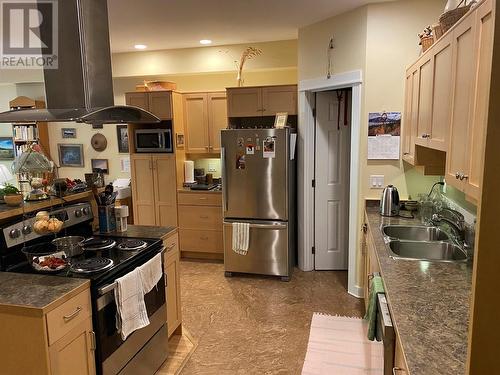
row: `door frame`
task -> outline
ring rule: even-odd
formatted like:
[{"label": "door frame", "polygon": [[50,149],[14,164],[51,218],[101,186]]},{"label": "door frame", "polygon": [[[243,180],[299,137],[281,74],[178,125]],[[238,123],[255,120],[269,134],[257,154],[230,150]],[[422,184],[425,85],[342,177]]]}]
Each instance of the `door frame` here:
[{"label": "door frame", "polygon": [[351,131],[349,211],[348,282],[348,293],[361,298],[363,294],[363,287],[356,285],[356,262],[358,238],[359,233],[356,229],[359,222],[360,198],[360,157],[361,129],[362,91],[362,70],[357,70],[333,75],[329,78],[319,78],[299,81],[298,90],[299,113],[298,138],[299,163],[298,169],[298,264],[300,269],[304,271],[314,271],[314,255],[312,251],[314,244],[314,189],[312,183],[315,176],[315,119],[312,112],[315,107],[314,93],[318,92],[349,88],[352,88],[351,109]]}]

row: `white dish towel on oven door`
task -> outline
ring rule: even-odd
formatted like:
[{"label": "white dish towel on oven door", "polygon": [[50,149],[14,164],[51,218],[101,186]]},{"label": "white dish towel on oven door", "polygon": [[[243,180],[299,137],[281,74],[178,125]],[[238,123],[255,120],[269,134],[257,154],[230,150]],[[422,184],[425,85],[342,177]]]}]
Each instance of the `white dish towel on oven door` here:
[{"label": "white dish towel on oven door", "polygon": [[116,325],[118,330],[121,334],[123,341],[132,333],[136,330],[147,326],[150,322],[148,318],[147,312],[144,299],[143,285],[141,279],[139,268],[137,268],[120,278],[116,279],[117,286],[114,290],[116,304],[117,308]]},{"label": "white dish towel on oven door", "polygon": [[144,264],[139,267],[140,275],[143,287],[143,293],[146,294],[150,292],[156,285],[159,281],[163,273],[162,266],[162,253],[158,253],[154,257]]},{"label": "white dish towel on oven door", "polygon": [[232,225],[232,247],[233,251],[240,255],[246,255],[248,251],[249,245],[250,225],[249,223],[245,223],[234,222]]}]

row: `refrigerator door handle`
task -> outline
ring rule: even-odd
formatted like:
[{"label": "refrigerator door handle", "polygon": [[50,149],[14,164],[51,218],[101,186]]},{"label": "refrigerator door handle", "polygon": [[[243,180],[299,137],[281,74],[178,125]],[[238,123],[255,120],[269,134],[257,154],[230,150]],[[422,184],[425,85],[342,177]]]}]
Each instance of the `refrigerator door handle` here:
[{"label": "refrigerator door handle", "polygon": [[221,164],[222,188],[223,208],[223,212],[227,212],[227,193],[226,168],[225,147],[221,147]]},{"label": "refrigerator door handle", "polygon": [[[254,224],[250,223],[250,228],[263,229],[273,229],[278,230],[283,229],[287,229],[287,224]],[[230,225],[233,223],[231,222],[224,221],[224,224],[229,225]]]}]

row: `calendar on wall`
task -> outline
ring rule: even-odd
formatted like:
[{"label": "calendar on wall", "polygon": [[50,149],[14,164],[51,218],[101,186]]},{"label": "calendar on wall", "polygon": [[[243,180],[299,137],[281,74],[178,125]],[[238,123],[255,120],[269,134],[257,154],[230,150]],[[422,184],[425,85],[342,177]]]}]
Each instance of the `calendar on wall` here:
[{"label": "calendar on wall", "polygon": [[398,160],[400,157],[401,120],[401,112],[369,112],[368,127],[368,160]]}]

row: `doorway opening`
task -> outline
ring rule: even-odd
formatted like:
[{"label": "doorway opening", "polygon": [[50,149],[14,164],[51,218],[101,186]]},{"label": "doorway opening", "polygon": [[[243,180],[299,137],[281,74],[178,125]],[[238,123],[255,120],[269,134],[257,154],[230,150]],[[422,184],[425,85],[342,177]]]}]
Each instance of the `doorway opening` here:
[{"label": "doorway opening", "polygon": [[349,106],[350,126],[350,136],[348,204],[348,245],[347,259],[348,281],[348,293],[361,298],[363,294],[362,282],[357,280],[357,254],[360,241],[360,232],[356,228],[361,225],[361,207],[363,203],[360,197],[360,168],[361,118],[362,96],[362,70],[355,70],[326,77],[303,80],[299,81],[299,100],[298,151],[301,156],[298,160],[298,206],[298,263],[300,270],[311,271],[315,269],[315,187],[316,121],[315,116],[317,95],[323,92],[335,90],[350,89],[351,93]]},{"label": "doorway opening", "polygon": [[314,230],[314,244],[315,251],[314,266],[315,270],[348,270],[349,222],[349,194],[350,182],[351,120],[349,102],[351,104],[352,90],[350,88],[315,93],[315,151]]}]

